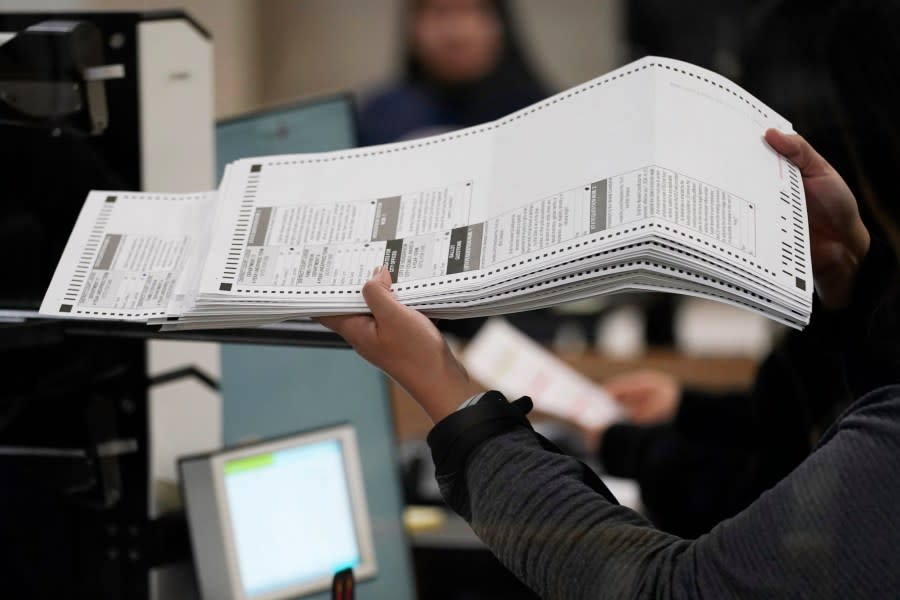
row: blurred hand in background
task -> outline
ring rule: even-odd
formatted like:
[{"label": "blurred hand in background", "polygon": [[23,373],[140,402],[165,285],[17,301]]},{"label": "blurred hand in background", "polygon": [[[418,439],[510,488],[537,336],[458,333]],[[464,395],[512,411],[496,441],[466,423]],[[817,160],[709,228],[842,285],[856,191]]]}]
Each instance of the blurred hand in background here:
[{"label": "blurred hand in background", "polygon": [[[682,390],[680,382],[674,377],[662,371],[646,369],[631,372],[608,379],[601,387],[625,410],[627,422],[638,425],[653,425],[670,421],[674,418],[679,406]],[[596,454],[599,450],[602,439],[607,427],[580,427],[583,442],[589,454]]]},{"label": "blurred hand in background", "polygon": [[681,395],[681,384],[672,376],[664,372],[652,370],[640,370],[610,378],[601,386],[617,402],[623,407],[630,422],[642,425],[651,425],[669,421],[673,419],[677,411]]}]

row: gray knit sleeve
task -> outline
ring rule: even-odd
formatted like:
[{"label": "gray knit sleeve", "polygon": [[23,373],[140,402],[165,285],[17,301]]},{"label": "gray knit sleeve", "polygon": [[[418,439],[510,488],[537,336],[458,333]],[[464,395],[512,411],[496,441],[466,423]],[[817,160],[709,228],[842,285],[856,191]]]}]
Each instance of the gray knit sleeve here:
[{"label": "gray knit sleeve", "polygon": [[[661,564],[672,561],[689,543],[657,530],[644,518],[632,510],[612,503],[582,482],[583,470],[581,463],[570,457],[544,450],[531,431],[523,428],[494,437],[483,444],[470,456],[466,472],[472,528],[507,568],[544,599],[613,598],[654,596]],[[449,477],[438,481],[445,493],[450,483]]]},{"label": "gray knit sleeve", "polygon": [[[684,540],[657,530],[636,512],[608,501],[584,482],[584,470],[576,459],[544,450],[532,431],[521,426],[488,439],[469,454],[464,474],[470,522],[474,530],[504,565],[544,599],[611,598],[825,598],[900,597],[900,573],[893,561],[900,538],[900,524],[891,516],[900,493],[900,386],[877,391],[858,402],[825,437],[821,446],[793,473],[738,516],[724,522],[697,540]],[[449,476],[438,480],[445,494],[454,483]]]}]

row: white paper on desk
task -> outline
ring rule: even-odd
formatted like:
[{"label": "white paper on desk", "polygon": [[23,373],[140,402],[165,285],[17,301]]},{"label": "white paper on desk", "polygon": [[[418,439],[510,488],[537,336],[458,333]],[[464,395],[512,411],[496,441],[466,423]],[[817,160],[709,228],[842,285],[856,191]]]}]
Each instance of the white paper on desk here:
[{"label": "white paper on desk", "polygon": [[621,418],[624,414],[616,402],[594,382],[579,373],[501,318],[489,319],[465,348],[461,359],[469,374],[484,384],[502,392],[512,399],[524,395],[531,396],[536,410],[583,426],[606,426]]},{"label": "white paper on desk", "polygon": [[126,192],[92,192],[85,202],[41,306],[41,313],[88,318],[113,318],[138,321],[164,317],[177,292],[192,287],[182,277],[184,268],[194,266],[207,251],[202,245],[204,229],[216,199],[216,192],[193,194],[157,194]]}]

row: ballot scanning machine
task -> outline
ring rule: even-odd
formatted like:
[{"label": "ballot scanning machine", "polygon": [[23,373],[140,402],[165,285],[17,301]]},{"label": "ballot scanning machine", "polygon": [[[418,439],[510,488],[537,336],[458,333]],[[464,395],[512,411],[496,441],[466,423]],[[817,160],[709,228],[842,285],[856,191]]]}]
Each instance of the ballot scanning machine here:
[{"label": "ballot scanning machine", "polygon": [[[86,196],[91,189],[141,190],[181,192],[216,187],[212,45],[208,32],[183,12],[160,12],[0,14],[0,173],[4,173],[4,202],[0,210],[0,255],[17,258],[4,263],[5,276],[0,283],[0,349],[39,344],[66,336],[177,339],[338,346],[345,345],[337,336],[309,320],[247,330],[172,332],[160,336],[158,328],[137,324],[49,318],[36,312]],[[236,152],[263,154],[327,150],[355,146],[355,123],[349,96],[312,102],[295,103],[226,121],[222,126],[221,159]],[[331,143],[314,146],[324,138]]]},{"label": "ballot scanning machine", "polygon": [[183,12],[47,13],[0,13],[0,172],[3,182],[3,201],[0,205],[0,246],[4,276],[0,282],[0,358],[5,382],[0,393],[0,574],[3,597],[158,598],[150,573],[190,552],[184,525],[150,510],[148,399],[153,380],[147,376],[146,341],[99,330],[96,336],[81,336],[64,322],[43,318],[36,311],[89,189],[184,191],[214,186],[212,44],[209,33]]}]

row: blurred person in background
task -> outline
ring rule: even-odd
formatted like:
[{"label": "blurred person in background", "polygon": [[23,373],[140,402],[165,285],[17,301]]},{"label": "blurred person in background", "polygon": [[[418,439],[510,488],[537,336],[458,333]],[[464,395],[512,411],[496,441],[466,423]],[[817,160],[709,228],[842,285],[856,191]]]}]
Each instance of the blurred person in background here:
[{"label": "blurred person in background", "polygon": [[[527,60],[515,28],[513,15],[507,0],[408,0],[404,16],[406,44],[402,81],[377,94],[362,106],[359,115],[359,135],[361,145],[372,145],[413,139],[443,133],[492,121],[544,99],[549,93]],[[472,338],[485,319],[464,319],[440,323],[441,330],[463,339]],[[543,321],[545,312],[537,311],[537,317],[522,316],[527,321]]]},{"label": "blurred person in background", "polygon": [[[769,130],[764,139],[800,168],[807,199],[812,263],[819,300],[808,332],[836,353],[848,388],[857,399],[823,435],[813,452],[799,466],[740,513],[692,541],[654,529],[643,517],[619,505],[588,467],[554,451],[531,428],[525,416],[531,406],[527,398],[509,404],[498,392],[483,393],[465,374],[428,318],[395,301],[386,272],[377,273],[362,291],[373,314],[323,318],[365,357],[405,386],[437,424],[429,435],[441,490],[449,504],[467,520],[498,558],[529,586],[546,598],[695,597],[803,597],[880,598],[900,595],[900,572],[896,571],[900,527],[894,513],[900,486],[900,213],[896,165],[900,162],[900,52],[900,1],[851,2],[842,6],[830,37],[829,60],[843,106],[838,119],[853,151],[863,198],[882,222],[885,240],[871,235],[860,217],[855,196],[837,172],[801,138]],[[820,370],[811,377],[830,376]]]},{"label": "blurred person in background", "polygon": [[476,125],[496,119],[546,98],[546,89],[526,60],[514,28],[509,6],[504,0],[409,0],[406,18],[407,47],[402,81],[375,96],[362,107],[359,118],[360,139],[363,146],[411,139]]}]

